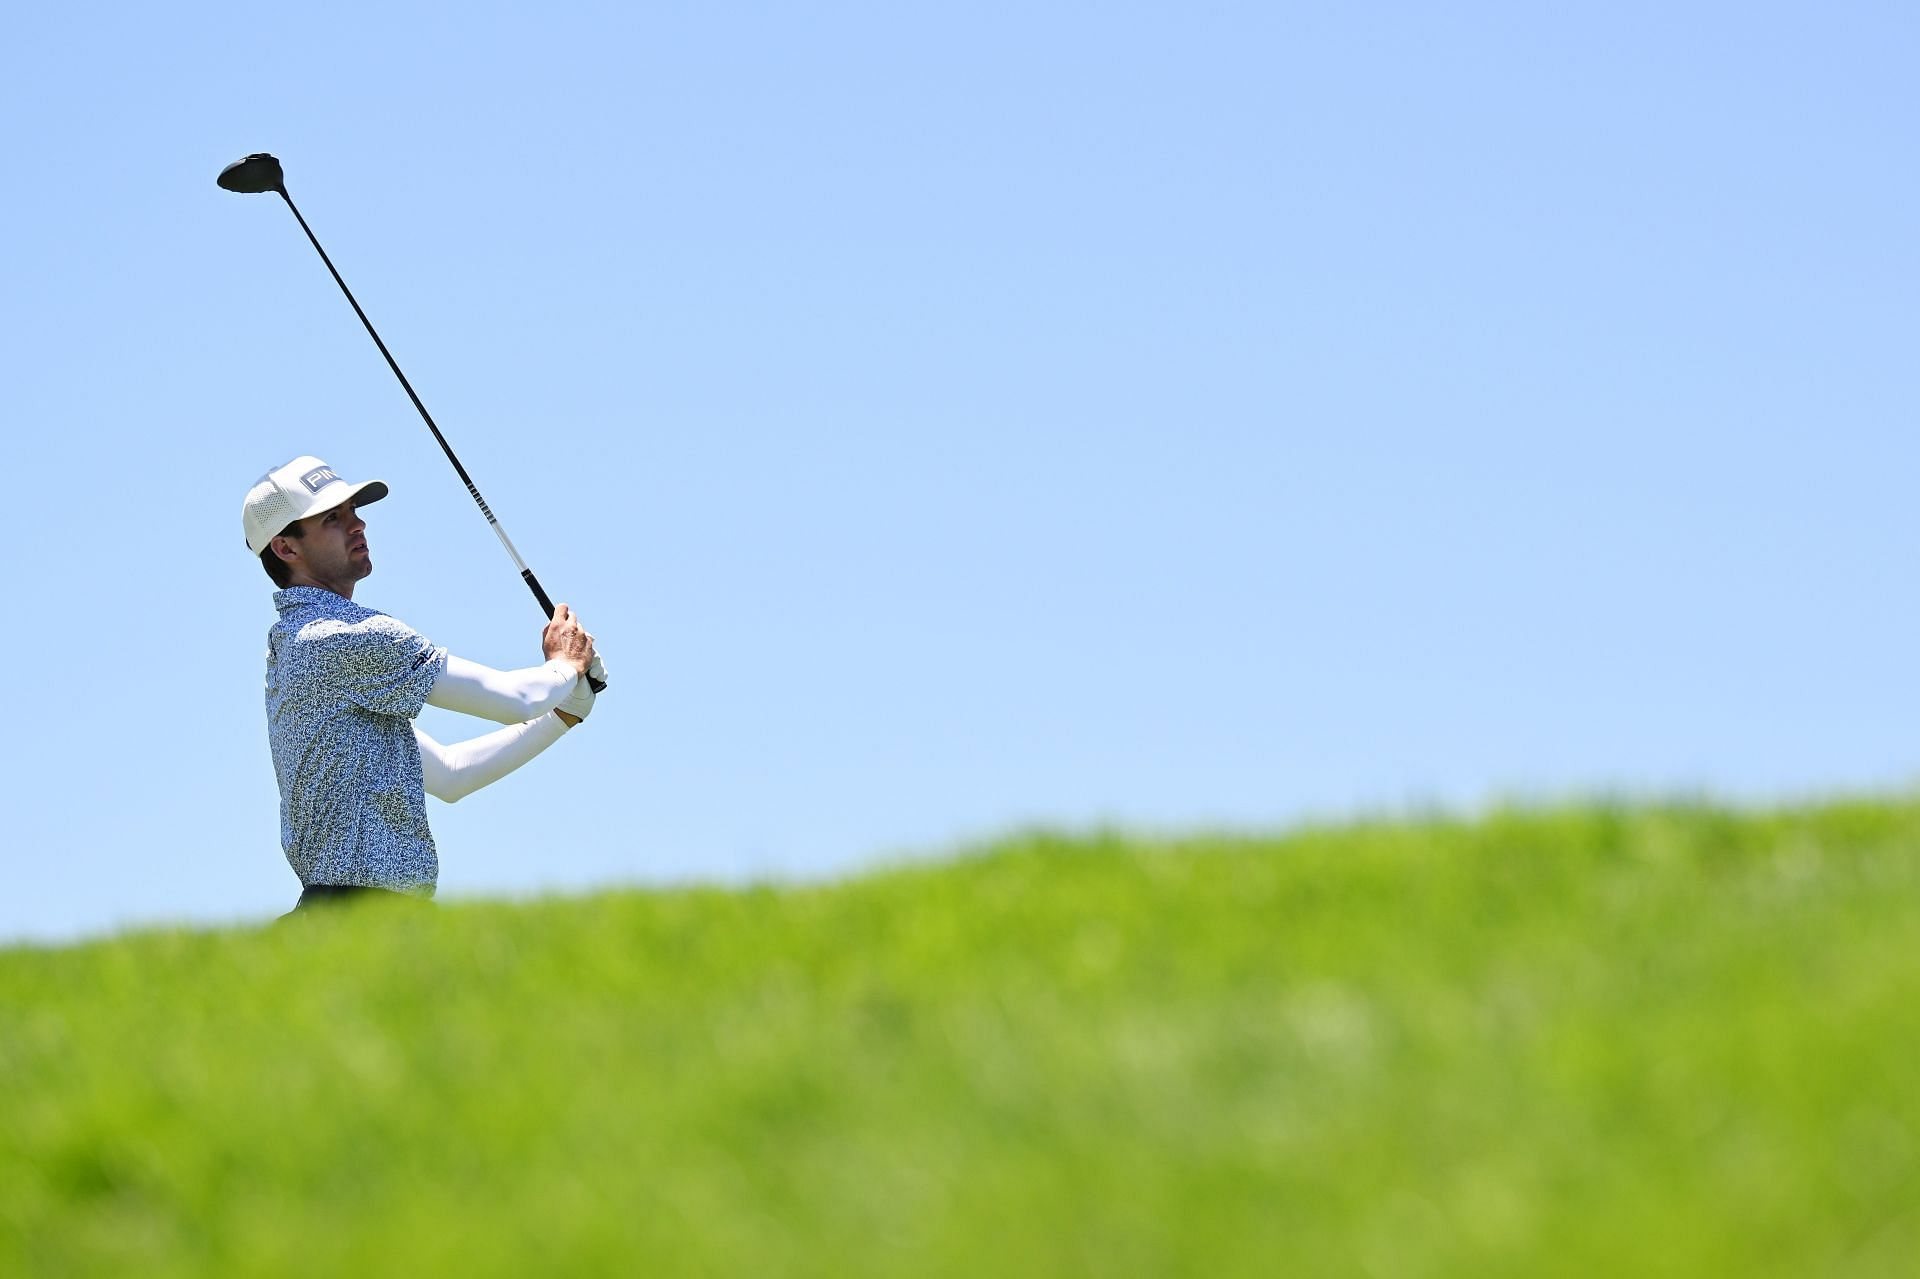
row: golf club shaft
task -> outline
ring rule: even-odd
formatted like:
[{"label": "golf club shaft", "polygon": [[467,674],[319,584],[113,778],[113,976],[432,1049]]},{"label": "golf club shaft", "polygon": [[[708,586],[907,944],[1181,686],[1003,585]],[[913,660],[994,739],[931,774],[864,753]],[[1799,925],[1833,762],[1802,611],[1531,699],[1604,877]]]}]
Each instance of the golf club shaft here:
[{"label": "golf club shaft", "polygon": [[[552,617],[556,607],[522,558],[421,400],[283,186],[276,189],[296,218],[299,224],[438,443],[487,521],[518,568],[522,577],[546,615]],[[604,690],[605,684],[597,679],[591,681],[596,692]]]}]

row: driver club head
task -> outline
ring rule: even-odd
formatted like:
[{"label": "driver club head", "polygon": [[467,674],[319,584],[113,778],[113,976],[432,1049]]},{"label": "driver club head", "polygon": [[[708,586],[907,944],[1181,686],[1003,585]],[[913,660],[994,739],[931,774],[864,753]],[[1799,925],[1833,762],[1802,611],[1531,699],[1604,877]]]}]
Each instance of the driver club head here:
[{"label": "driver club head", "polygon": [[284,178],[280,161],[269,153],[254,153],[229,165],[220,172],[216,181],[221,188],[240,193],[284,192]]}]

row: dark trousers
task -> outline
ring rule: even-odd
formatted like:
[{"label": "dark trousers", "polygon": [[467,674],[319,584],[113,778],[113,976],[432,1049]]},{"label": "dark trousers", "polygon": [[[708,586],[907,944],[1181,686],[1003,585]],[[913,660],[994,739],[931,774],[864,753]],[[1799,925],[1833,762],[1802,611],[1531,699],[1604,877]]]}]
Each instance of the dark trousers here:
[{"label": "dark trousers", "polygon": [[386,902],[415,902],[424,903],[424,899],[393,891],[369,886],[305,885],[302,893],[293,910],[279,918],[288,919],[299,913],[349,903],[357,899],[376,898]]}]

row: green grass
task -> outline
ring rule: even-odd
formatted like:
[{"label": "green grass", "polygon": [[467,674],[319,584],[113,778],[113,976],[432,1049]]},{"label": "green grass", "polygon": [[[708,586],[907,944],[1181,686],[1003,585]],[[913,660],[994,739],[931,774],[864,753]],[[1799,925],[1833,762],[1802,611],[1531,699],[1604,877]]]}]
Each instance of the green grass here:
[{"label": "green grass", "polygon": [[572,900],[355,911],[263,929],[138,934],[64,949],[0,949],[0,1275],[964,1275],[998,1279],[1029,1275],[1910,1275],[1920,1254],[1920,804],[1899,801],[1747,815],[1700,808],[1590,809],[1308,831],[1277,837],[1020,837],[958,860],[818,887],[614,893]]}]

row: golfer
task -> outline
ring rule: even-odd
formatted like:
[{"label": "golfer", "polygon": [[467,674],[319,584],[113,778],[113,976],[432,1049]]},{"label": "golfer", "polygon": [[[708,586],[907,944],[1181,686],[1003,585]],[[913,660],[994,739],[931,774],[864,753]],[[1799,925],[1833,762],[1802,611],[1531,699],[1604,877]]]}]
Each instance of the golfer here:
[{"label": "golfer", "polygon": [[[388,486],[378,480],[349,484],[317,457],[301,456],[261,476],[246,496],[243,514],[247,544],[279,588],[272,598],[279,615],[267,638],[265,701],[270,746],[279,789],[282,847],[303,888],[296,911],[333,898],[380,891],[427,899],[436,892],[438,861],[425,812],[424,793],[452,802],[514,771],[553,744],[589,714],[595,697],[584,674],[595,658],[594,641],[566,604],[558,605],[542,636],[543,665],[501,672],[451,655],[397,619],[353,602],[354,585],[373,571],[362,509],[388,495]],[[468,741],[442,746],[412,723],[425,703],[509,725]]]}]

